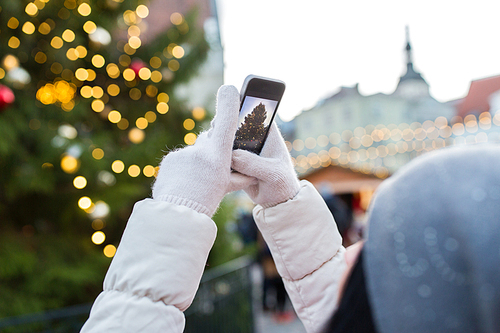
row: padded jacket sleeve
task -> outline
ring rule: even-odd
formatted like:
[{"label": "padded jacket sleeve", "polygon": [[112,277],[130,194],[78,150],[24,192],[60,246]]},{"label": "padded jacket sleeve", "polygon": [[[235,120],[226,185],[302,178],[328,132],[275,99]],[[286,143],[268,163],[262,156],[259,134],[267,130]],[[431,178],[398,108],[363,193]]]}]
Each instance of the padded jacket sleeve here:
[{"label": "padded jacket sleeve", "polygon": [[216,238],[216,225],[209,217],[186,207],[165,202],[146,199],[135,204],[115,256],[112,261],[105,278],[103,291],[97,298],[92,308],[90,315],[81,332],[85,333],[108,332],[183,332],[185,324],[184,312],[191,303],[199,286],[209,252]]},{"label": "padded jacket sleeve", "polygon": [[323,199],[311,183],[303,180],[299,191],[295,198],[276,206],[264,209],[260,206],[256,206],[253,212],[256,223],[270,249],[278,271],[282,278],[293,305],[300,319],[309,333],[321,332],[333,314],[336,308],[339,282],[342,273],[346,268],[344,255],[346,251],[342,245],[342,239],[332,215]]}]

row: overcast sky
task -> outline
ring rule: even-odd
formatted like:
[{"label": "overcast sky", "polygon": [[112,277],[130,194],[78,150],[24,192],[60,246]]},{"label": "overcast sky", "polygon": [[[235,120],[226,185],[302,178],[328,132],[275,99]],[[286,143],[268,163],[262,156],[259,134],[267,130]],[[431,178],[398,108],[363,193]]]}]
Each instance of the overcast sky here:
[{"label": "overcast sky", "polygon": [[471,80],[500,74],[500,0],[453,1],[449,0],[351,0],[347,1],[327,0],[255,0],[249,1],[217,0],[225,62],[225,83],[234,85],[240,88],[247,74],[254,74],[282,79],[288,86],[278,112],[283,120],[288,120],[304,109],[312,108],[317,101],[334,93],[342,86],[352,86],[358,82],[362,94],[387,93],[393,92],[406,67],[405,48],[405,26],[409,25],[415,70],[420,71],[431,87],[431,93],[439,102],[465,97]]}]

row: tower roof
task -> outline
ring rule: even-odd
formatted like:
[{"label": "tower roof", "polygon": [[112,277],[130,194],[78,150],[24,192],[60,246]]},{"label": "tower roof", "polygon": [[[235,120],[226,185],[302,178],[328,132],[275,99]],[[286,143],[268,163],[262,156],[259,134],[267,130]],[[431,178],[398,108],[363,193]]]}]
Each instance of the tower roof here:
[{"label": "tower roof", "polygon": [[407,25],[406,30],[406,45],[405,49],[407,57],[407,69],[406,73],[402,76],[400,78],[399,84],[404,81],[411,80],[420,80],[427,84],[427,83],[420,73],[415,70],[413,66],[412,55],[412,48],[410,43],[409,34],[409,29]]}]

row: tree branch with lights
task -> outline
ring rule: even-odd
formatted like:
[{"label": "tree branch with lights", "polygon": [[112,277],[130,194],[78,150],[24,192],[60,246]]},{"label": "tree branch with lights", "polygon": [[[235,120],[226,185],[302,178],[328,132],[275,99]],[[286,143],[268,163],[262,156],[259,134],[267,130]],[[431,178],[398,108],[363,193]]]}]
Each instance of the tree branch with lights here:
[{"label": "tree branch with lights", "polygon": [[149,196],[156,166],[166,146],[195,143],[195,131],[204,119],[205,112],[202,108],[190,109],[176,96],[175,88],[196,74],[196,69],[205,59],[208,47],[202,32],[195,26],[196,14],[170,13],[171,26],[151,43],[145,44],[142,37],[147,31],[148,7],[137,0],[78,1],[70,0],[4,1],[0,8],[0,185],[0,229],[0,273],[1,317],[91,301],[100,289],[103,275],[117,244],[132,205],[136,200]]}]

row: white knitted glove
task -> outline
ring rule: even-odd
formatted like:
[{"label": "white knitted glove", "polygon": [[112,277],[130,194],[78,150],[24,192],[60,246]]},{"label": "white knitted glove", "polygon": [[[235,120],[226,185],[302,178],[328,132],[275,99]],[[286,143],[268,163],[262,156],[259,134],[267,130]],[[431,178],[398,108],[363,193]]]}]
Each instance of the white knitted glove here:
[{"label": "white knitted glove", "polygon": [[254,203],[259,204],[265,208],[271,207],[295,197],[300,188],[299,182],[284,140],[276,124],[273,123],[266,141],[260,155],[255,154],[244,150],[235,150],[233,153],[232,168],[240,173],[257,179],[257,183],[253,182],[244,190],[250,197]]},{"label": "white knitted glove", "polygon": [[215,212],[220,202],[226,193],[246,187],[252,180],[240,174],[231,171],[231,159],[233,144],[238,123],[238,113],[240,101],[238,90],[232,86],[223,86],[218,90],[216,113],[209,130],[200,134],[194,145],[168,153],[162,160],[157,177],[152,190],[153,199],[165,201],[186,206],[211,217]]}]

